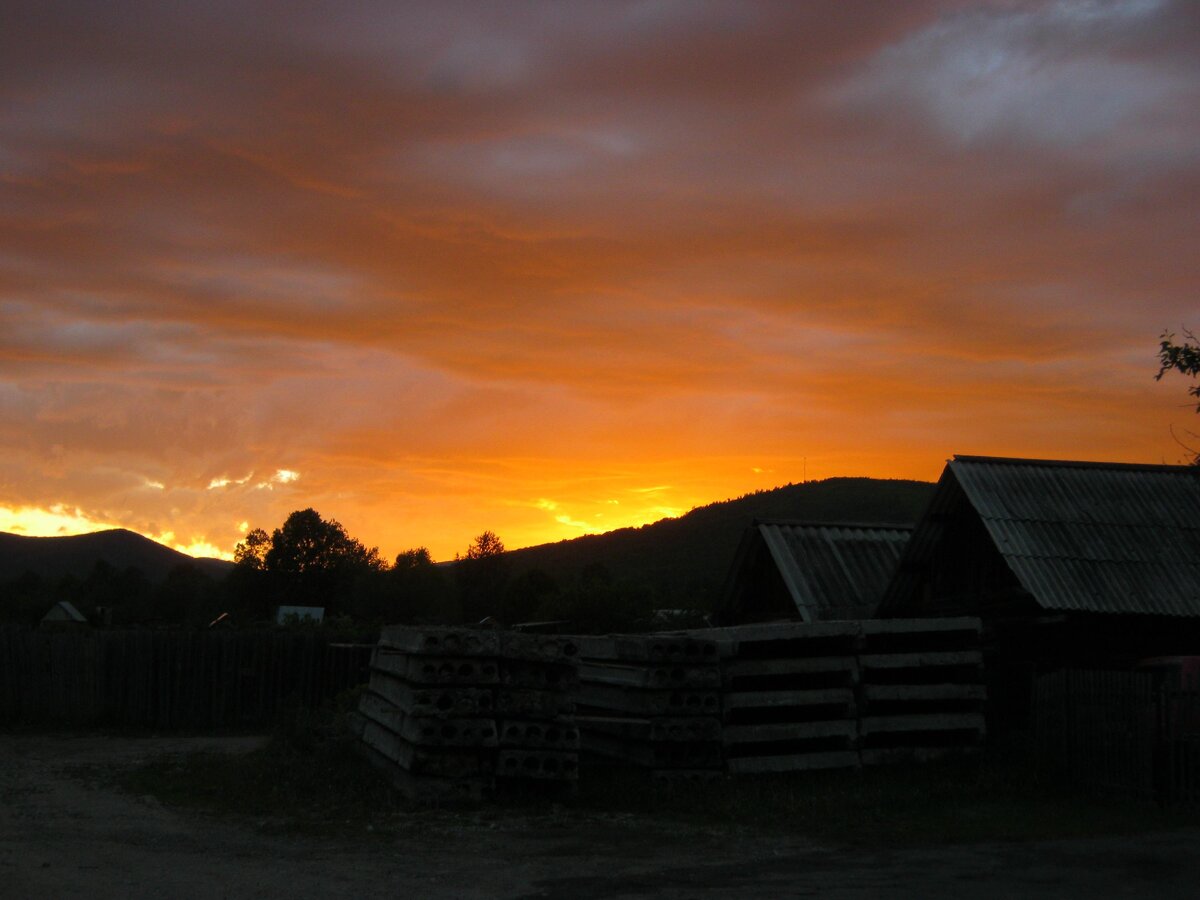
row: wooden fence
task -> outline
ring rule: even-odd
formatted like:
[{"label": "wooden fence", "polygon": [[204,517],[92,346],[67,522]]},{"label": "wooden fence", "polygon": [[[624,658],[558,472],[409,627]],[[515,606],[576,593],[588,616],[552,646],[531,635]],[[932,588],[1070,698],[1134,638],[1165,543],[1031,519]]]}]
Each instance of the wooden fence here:
[{"label": "wooden fence", "polygon": [[1200,684],[1183,684],[1161,673],[1063,670],[1038,677],[1034,693],[1033,735],[1039,764],[1075,782],[1108,793],[1170,805],[1200,805]]},{"label": "wooden fence", "polygon": [[0,724],[149,727],[158,729],[248,727],[269,723],[287,702],[312,707],[366,681],[372,645],[336,643],[318,632],[293,632],[276,630],[205,632],[154,630],[52,632],[9,626],[0,628]]}]

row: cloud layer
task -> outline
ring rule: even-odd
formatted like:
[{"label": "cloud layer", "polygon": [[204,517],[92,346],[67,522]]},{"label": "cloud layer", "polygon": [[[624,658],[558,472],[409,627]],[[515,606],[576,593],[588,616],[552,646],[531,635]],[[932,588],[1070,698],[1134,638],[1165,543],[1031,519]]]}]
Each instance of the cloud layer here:
[{"label": "cloud layer", "polygon": [[294,508],[313,505],[389,555],[422,543],[444,558],[489,527],[514,546],[645,521],[762,486],[839,474],[934,477],[950,452],[1176,461],[1169,425],[1192,426],[1181,384],[1153,384],[1155,338],[1163,328],[1197,323],[1196,211],[1200,198],[1200,19],[1195,4],[1148,0],[946,3],[466,3],[221,5],[41,4],[11,15],[0,41],[0,511],[70,509],[84,522],[117,524],[228,552],[247,523],[272,527]]}]

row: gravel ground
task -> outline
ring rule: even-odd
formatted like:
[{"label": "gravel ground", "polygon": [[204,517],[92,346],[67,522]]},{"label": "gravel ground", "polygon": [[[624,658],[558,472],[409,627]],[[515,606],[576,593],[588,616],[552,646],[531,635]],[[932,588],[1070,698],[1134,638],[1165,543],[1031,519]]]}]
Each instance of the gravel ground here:
[{"label": "gravel ground", "polygon": [[1151,897],[1162,900],[1200,897],[1200,829],[1129,837],[867,851],[822,847],[804,839],[685,827],[645,816],[584,814],[560,809],[504,817],[431,811],[394,835],[364,834],[362,840],[281,836],[253,821],[239,822],[171,808],[109,787],[94,772],[135,766],[158,755],[203,750],[240,753],[257,746],[256,738],[139,738],[55,735],[0,735],[0,897],[177,898],[372,897],[453,898],[716,898],[720,897],[925,898],[1044,898]]}]

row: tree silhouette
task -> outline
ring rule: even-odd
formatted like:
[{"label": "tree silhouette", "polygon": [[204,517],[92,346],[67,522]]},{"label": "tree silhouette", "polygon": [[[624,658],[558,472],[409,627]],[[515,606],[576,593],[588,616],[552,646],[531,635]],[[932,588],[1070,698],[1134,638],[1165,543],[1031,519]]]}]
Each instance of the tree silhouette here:
[{"label": "tree silhouette", "polygon": [[[280,528],[274,530],[268,540],[263,529],[253,529],[235,551],[236,570],[245,573],[245,589],[280,603],[323,606],[330,610],[342,611],[351,604],[357,581],[382,572],[388,568],[375,548],[368,548],[348,535],[344,527],[335,520],[325,520],[312,508],[292,512]],[[260,603],[257,614],[264,613]]]},{"label": "tree silhouette", "polygon": [[507,576],[507,561],[504,557],[505,549],[503,542],[493,531],[486,530],[477,536],[467,550],[465,556],[456,556],[457,564],[456,571],[462,615],[469,621],[477,621],[489,615],[505,618],[503,606],[504,587]]},{"label": "tree silhouette", "polygon": [[426,566],[432,566],[433,562],[430,551],[426,547],[422,546],[398,553],[392,571],[401,572],[418,570]]},{"label": "tree silhouette", "polygon": [[377,548],[368,548],[348,535],[343,526],[335,520],[324,520],[312,507],[291,513],[283,525],[272,533],[270,548],[263,557],[265,570],[294,574],[306,574],[344,572],[381,571],[387,567],[379,556]]},{"label": "tree silhouette", "polygon": [[423,546],[399,553],[387,577],[391,585],[391,601],[387,609],[381,611],[381,619],[386,623],[433,623],[446,624],[459,620],[458,610],[448,582],[433,561],[429,550]]},{"label": "tree silhouette", "polygon": [[[1177,343],[1174,334],[1166,331],[1161,335],[1159,356],[1160,368],[1154,379],[1160,381],[1165,373],[1172,371],[1177,371],[1191,378],[1200,377],[1200,340],[1189,329],[1184,329],[1184,341]],[[1200,383],[1188,388],[1188,393],[1198,399],[1196,411],[1200,414]],[[1192,465],[1200,465],[1200,451],[1185,446],[1193,455]]]},{"label": "tree silhouette", "polygon": [[484,560],[501,556],[505,551],[505,546],[499,537],[493,531],[486,530],[475,538],[472,544],[468,547],[465,558],[469,560]]},{"label": "tree silhouette", "polygon": [[234,555],[234,564],[244,568],[259,571],[265,570],[266,564],[266,556],[271,547],[271,538],[264,529],[256,528],[247,533],[245,540],[237,544]]}]

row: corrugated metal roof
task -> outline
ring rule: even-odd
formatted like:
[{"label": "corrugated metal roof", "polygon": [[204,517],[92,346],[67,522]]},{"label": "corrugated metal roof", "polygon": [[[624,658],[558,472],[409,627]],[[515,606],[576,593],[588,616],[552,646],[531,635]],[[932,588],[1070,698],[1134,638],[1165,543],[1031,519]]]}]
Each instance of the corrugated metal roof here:
[{"label": "corrugated metal roof", "polygon": [[989,534],[1022,586],[1046,609],[1113,613],[1200,616],[1200,471],[1192,467],[1067,462],[956,456],[947,468],[981,518]]},{"label": "corrugated metal roof", "polygon": [[809,621],[871,616],[911,534],[911,528],[891,526],[838,525],[773,522],[759,522],[756,526],[784,580],[803,620]]}]

